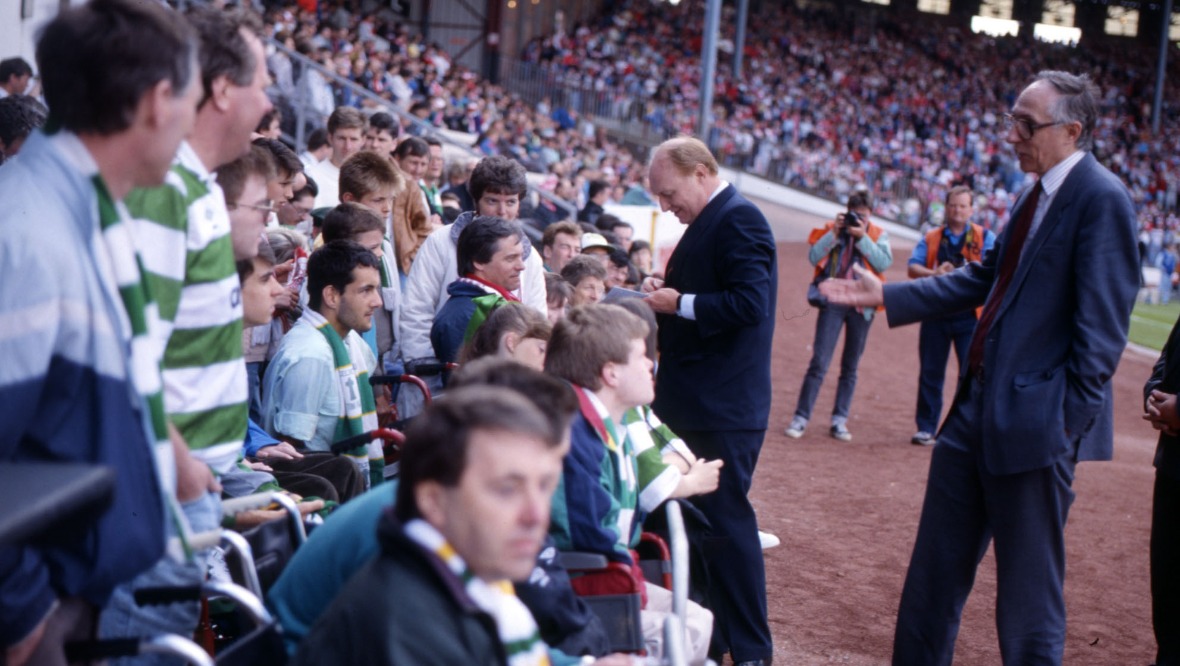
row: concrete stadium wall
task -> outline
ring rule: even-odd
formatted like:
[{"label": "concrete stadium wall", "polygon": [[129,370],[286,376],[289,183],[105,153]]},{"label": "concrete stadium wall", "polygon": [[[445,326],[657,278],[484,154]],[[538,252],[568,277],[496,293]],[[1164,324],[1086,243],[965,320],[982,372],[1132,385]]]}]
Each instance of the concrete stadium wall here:
[{"label": "concrete stadium wall", "polygon": [[55,16],[61,7],[71,5],[67,0],[0,0],[0,59],[17,56],[22,57],[36,68],[34,55],[37,30],[46,22]]},{"label": "concrete stadium wall", "polygon": [[[760,199],[821,217],[832,218],[846,210],[845,206],[829,200],[799,191],[764,178],[724,167],[720,169],[721,177],[732,184],[746,197]],[[904,239],[915,243],[922,237],[917,230],[874,215],[872,221],[887,230],[893,239]]]}]

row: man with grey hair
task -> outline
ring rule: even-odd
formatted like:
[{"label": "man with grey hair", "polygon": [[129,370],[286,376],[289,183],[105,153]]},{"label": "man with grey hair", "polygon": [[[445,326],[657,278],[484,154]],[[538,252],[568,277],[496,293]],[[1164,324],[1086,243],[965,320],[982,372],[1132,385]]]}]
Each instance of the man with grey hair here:
[{"label": "man with grey hair", "polygon": [[862,307],[884,304],[890,327],[983,305],[953,405],[938,435],[916,541],[899,608],[893,664],[951,664],[961,613],[987,544],[994,538],[998,585],[996,617],[1002,660],[1012,664],[1056,664],[1062,661],[1066,627],[1063,588],[1065,569],[1064,527],[1074,494],[1071,488],[1077,461],[1111,459],[1113,446],[1112,388],[1110,382],[1126,342],[1130,314],[1139,285],[1135,213],[1126,187],[1090,154],[1099,92],[1087,77],[1045,70],[1036,76],[1005,118],[1008,138],[1025,172],[1040,176],[1035,186],[1022,195],[995,249],[978,262],[947,274],[883,287],[873,275],[863,273],[858,280],[829,280],[820,287],[830,301]]}]

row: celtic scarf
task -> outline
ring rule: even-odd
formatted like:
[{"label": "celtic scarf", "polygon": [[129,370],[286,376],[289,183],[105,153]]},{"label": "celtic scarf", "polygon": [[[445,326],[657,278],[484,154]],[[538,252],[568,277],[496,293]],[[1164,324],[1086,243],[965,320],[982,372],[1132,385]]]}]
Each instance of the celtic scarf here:
[{"label": "celtic scarf", "polygon": [[[356,336],[347,336],[343,340],[322,315],[309,308],[301,316],[323,335],[332,351],[340,396],[340,410],[333,441],[339,441],[371,431],[378,427],[375,400],[368,378],[369,371],[355,367],[352,358],[363,358],[362,341]],[[347,453],[363,472],[368,471],[368,486],[376,485],[384,481],[384,457],[381,439],[373,439],[366,445],[359,446]]]},{"label": "celtic scarf", "polygon": [[460,557],[442,534],[430,524],[419,518],[405,524],[405,533],[410,539],[437,557],[464,583],[465,591],[476,606],[494,619],[499,638],[504,648],[509,666],[546,666],[550,664],[547,647],[541,639],[539,630],[531,613],[515,594],[513,584],[507,580],[487,582],[477,577],[469,571],[464,560]]},{"label": "celtic scarf", "polygon": [[582,415],[600,438],[605,448],[606,457],[602,471],[602,485],[618,504],[618,511],[614,527],[619,535],[619,545],[625,550],[637,547],[641,531],[642,516],[636,516],[639,507],[638,470],[634,445],[626,429],[619,430],[599,398],[591,391],[583,387],[572,385],[579,400],[579,408]]},{"label": "celtic scarf", "polygon": [[178,558],[186,558],[193,554],[188,544],[189,529],[175,498],[175,468],[164,403],[161,369],[163,354],[163,341],[159,339],[160,322],[157,307],[142,276],[144,271],[140,257],[135,249],[127,221],[131,218],[122,203],[115,201],[100,174],[95,173],[90,177],[97,196],[100,229],[96,251],[105,253],[106,262],[111,268],[124,308],[126,319],[124,326],[130,333],[130,355],[131,381],[144,403],[160,476],[165,480],[164,502],[184,552],[171,554]]}]

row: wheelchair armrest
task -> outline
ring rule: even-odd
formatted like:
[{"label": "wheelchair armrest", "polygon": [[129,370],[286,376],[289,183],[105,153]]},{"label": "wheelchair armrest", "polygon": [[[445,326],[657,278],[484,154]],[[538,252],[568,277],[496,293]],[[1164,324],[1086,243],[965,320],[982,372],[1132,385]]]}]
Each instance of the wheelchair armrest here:
[{"label": "wheelchair armrest", "polygon": [[559,562],[561,566],[570,571],[594,571],[606,569],[608,564],[608,560],[604,555],[597,553],[574,551],[565,551],[559,553]]}]

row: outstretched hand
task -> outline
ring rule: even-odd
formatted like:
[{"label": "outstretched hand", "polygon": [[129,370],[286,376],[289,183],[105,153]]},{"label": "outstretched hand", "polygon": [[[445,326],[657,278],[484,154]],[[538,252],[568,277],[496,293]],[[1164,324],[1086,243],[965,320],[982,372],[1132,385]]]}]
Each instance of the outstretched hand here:
[{"label": "outstretched hand", "polygon": [[853,269],[860,278],[855,280],[835,278],[822,281],[818,286],[821,294],[834,304],[857,307],[876,307],[883,304],[883,290],[881,281],[872,273],[859,265],[854,265]]}]

